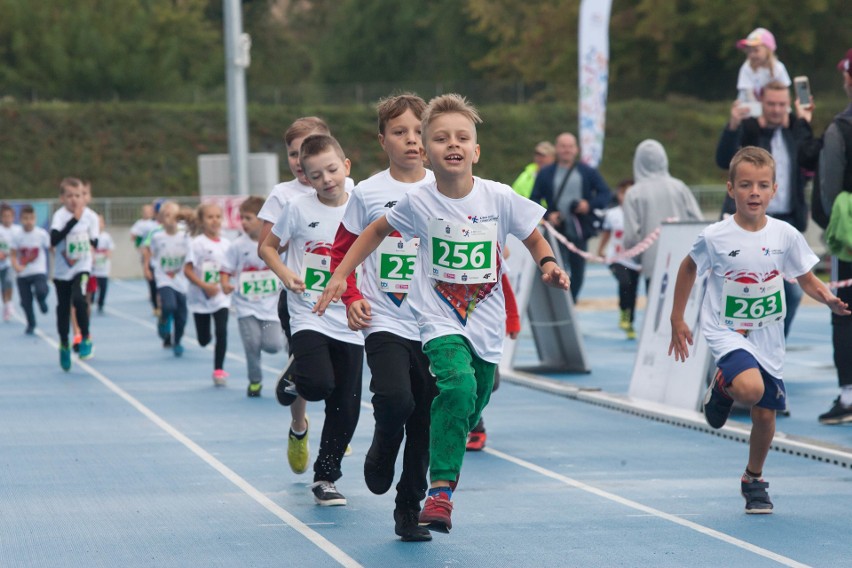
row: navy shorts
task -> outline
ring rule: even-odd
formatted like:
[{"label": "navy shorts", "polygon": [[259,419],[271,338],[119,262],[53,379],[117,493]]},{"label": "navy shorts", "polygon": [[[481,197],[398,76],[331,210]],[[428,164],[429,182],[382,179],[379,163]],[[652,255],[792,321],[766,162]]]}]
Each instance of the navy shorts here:
[{"label": "navy shorts", "polygon": [[764,396],[754,405],[763,408],[781,411],[786,410],[786,390],[782,380],[771,375],[763,369],[752,354],[743,349],[738,349],[724,355],[717,363],[722,375],[726,387],[730,385],[735,377],[744,371],[753,368],[759,370],[764,384]]}]

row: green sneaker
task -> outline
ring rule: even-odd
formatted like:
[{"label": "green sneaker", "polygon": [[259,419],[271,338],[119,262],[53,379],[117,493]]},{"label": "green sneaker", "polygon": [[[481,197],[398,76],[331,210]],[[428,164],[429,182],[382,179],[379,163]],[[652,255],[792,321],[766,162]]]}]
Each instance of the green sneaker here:
[{"label": "green sneaker", "polygon": [[94,351],[92,342],[90,338],[86,337],[80,344],[79,351],[79,359],[84,360],[91,359],[94,355]]},{"label": "green sneaker", "polygon": [[[288,448],[287,453],[288,457],[288,461],[292,471],[297,474],[301,474],[308,470],[309,454],[309,446],[308,441],[309,425],[304,435],[301,439],[297,438],[290,428],[288,439]],[[309,421],[306,416],[306,423]]]},{"label": "green sneaker", "polygon": [[626,333],[628,341],[629,340],[635,340],[637,336],[635,329],[631,326],[626,329]]},{"label": "green sneaker", "polygon": [[247,397],[261,397],[262,383],[249,383],[247,391]]},{"label": "green sneaker", "polygon": [[619,326],[621,330],[628,331],[632,327],[631,322],[631,315],[630,310],[620,310],[620,317]]},{"label": "green sneaker", "polygon": [[71,355],[71,348],[66,344],[61,345],[59,350],[60,358],[60,364],[61,368],[65,371],[70,371],[72,362]]}]

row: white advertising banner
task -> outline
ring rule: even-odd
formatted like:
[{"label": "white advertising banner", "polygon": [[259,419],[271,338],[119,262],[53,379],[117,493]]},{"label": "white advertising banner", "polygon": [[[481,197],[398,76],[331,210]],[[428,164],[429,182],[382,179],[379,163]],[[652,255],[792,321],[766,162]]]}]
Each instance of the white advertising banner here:
[{"label": "white advertising banner", "polygon": [[707,281],[706,274],[698,275],[687,302],[684,317],[692,332],[694,344],[690,348],[690,354],[685,363],[677,361],[667,353],[671,338],[670,316],[673,303],[675,282],[680,264],[689,252],[695,239],[708,224],[703,222],[663,223],[658,243],[658,250],[652,279],[648,292],[648,301],[628,394],[633,398],[648,400],[688,410],[699,410],[711,357],[708,346],[700,332],[698,321]]},{"label": "white advertising banner", "polygon": [[609,26],[611,6],[611,0],[582,0],[580,7],[579,28],[578,69],[579,91],[578,112],[579,124],[579,141],[581,152],[581,161],[594,167],[598,166],[602,159],[605,128],[606,103],[608,88],[609,40]]}]

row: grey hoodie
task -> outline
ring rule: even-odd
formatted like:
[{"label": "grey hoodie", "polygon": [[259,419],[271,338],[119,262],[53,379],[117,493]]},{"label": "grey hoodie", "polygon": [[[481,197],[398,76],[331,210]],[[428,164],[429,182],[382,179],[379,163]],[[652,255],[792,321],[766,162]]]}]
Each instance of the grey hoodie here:
[{"label": "grey hoodie", "polygon": [[[668,160],[664,147],[658,141],[649,139],[642,142],[637,146],[634,157],[634,177],[635,183],[627,193],[623,205],[625,234],[624,239],[624,247],[629,248],[635,245],[659,227],[665,219],[676,218],[680,221],[700,221],[703,217],[697,202],[690,190],[682,181],[671,176],[668,169]],[[655,243],[636,260],[642,264],[642,274],[648,279],[652,278],[658,245]]]}]

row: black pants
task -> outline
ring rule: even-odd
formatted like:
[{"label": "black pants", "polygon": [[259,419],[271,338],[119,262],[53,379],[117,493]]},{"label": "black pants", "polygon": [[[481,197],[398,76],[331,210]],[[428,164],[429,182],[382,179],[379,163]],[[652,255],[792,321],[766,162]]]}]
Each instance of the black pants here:
[{"label": "black pants", "polygon": [[[289,317],[289,310],[287,300],[287,289],[283,287],[279,294],[278,305],[277,307],[278,315],[281,326],[289,345],[291,337],[291,333]],[[292,353],[292,348],[290,348],[290,352]]]},{"label": "black pants", "polygon": [[419,510],[428,485],[430,411],[432,402],[437,393],[435,379],[429,371],[429,360],[422,351],[422,344],[387,332],[370,333],[365,342],[365,351],[372,376],[370,386],[375,422],[375,437],[380,438],[386,443],[400,445],[405,434],[402,474],[397,485],[396,508],[402,510]]},{"label": "black pants", "polygon": [[[839,316],[832,313],[831,319],[832,325],[832,334],[834,357],[834,362],[837,369],[839,386],[841,387],[852,385],[852,318],[848,316]],[[836,281],[852,278],[852,263],[842,261],[832,256],[832,280]],[[842,301],[852,304],[852,286],[837,289],[837,295]]]},{"label": "black pants", "polygon": [[[155,280],[153,278],[147,281],[150,301],[154,309],[158,308],[158,303],[157,288]],[[152,275],[154,270],[153,265],[149,265]]]},{"label": "black pants", "polygon": [[298,394],[308,401],[325,401],[325,417],[317,459],[314,464],[314,481],[336,481],[342,476],[341,463],[346,446],[350,443],[359,419],[362,387],[363,346],[337,340],[315,331],[306,330],[294,333],[290,343],[294,360],[292,369]]},{"label": "black pants", "polygon": [[[584,277],[586,261],[583,257],[570,251],[561,243],[559,243],[560,253],[564,264],[563,269],[567,269],[570,274],[570,291],[574,302],[576,302],[584,281]],[[587,251],[587,241],[582,241],[574,243],[577,248],[583,251]]]},{"label": "black pants", "polygon": [[33,274],[33,275],[17,278],[17,285],[19,293],[21,305],[26,317],[28,329],[33,329],[36,325],[33,301],[34,295],[40,304],[44,303],[49,292],[46,274]]},{"label": "black pants", "polygon": [[223,369],[224,360],[227,348],[227,328],[229,312],[229,308],[223,308],[211,314],[203,314],[193,313],[198,343],[203,347],[210,343],[212,338],[211,333],[211,318],[215,325],[214,370]]},{"label": "black pants", "polygon": [[83,338],[89,337],[89,323],[88,304],[86,292],[89,276],[88,272],[76,274],[71,280],[54,280],[57,298],[57,329],[61,345],[68,346],[71,311],[71,306],[74,306],[77,322]]},{"label": "black pants", "polygon": [[[173,333],[173,344],[179,344],[183,336],[188,317],[186,295],[179,292],[172,288],[166,286],[158,288],[159,301],[161,308],[161,314],[160,318],[165,319],[171,316],[174,324]],[[207,326],[207,334],[209,338],[209,319]],[[217,338],[219,326],[217,323]],[[219,343],[217,339],[217,348]]]},{"label": "black pants", "polygon": [[[100,310],[103,309],[109,281],[108,277],[96,277],[97,281],[97,305]],[[94,297],[93,300],[94,303]]]},{"label": "black pants", "polygon": [[640,273],[621,264],[614,263],[609,266],[610,270],[618,282],[619,306],[621,310],[630,310],[630,320],[632,324],[634,314],[637,296]]}]

